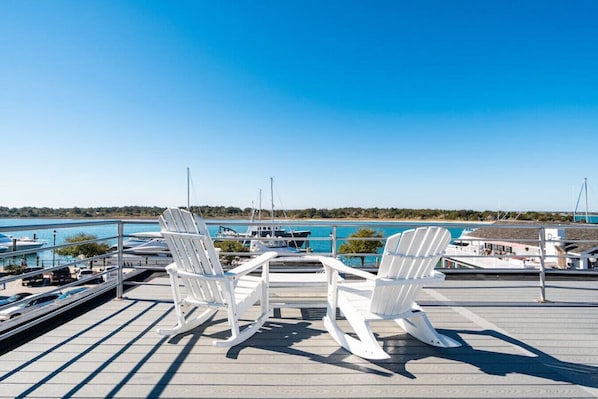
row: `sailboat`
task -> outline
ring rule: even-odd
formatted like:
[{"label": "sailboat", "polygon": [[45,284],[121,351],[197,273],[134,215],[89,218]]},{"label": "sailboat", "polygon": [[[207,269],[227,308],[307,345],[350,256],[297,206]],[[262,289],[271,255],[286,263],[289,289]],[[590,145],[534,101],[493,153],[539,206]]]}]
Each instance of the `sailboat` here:
[{"label": "sailboat", "polygon": [[261,221],[261,215],[262,211],[261,204],[261,189],[258,209],[253,208],[249,226],[245,234],[238,234],[235,230],[225,226],[220,226],[218,234],[221,237],[245,237],[244,245],[249,245],[251,252],[261,252],[271,250],[275,250],[281,252],[298,252],[302,249],[311,233],[309,230],[302,230],[286,229],[280,225],[275,225],[273,191],[273,178],[270,178],[271,202],[271,224],[254,224],[257,217],[257,222]]},{"label": "sailboat", "polygon": [[587,186],[587,178],[584,178],[584,182],[581,187],[578,197],[577,201],[576,206],[573,212],[573,221],[574,223],[579,221],[578,217],[577,216],[577,212],[581,198],[583,193],[585,193],[585,223],[589,223],[590,222],[589,218],[588,207]]}]

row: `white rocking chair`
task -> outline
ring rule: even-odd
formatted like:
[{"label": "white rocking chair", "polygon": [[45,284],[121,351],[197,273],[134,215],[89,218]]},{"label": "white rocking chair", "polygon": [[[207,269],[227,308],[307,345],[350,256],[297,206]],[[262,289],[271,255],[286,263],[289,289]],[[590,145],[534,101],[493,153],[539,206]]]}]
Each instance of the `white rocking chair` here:
[{"label": "white rocking chair", "polygon": [[[431,324],[426,314],[415,302],[415,297],[424,284],[442,282],[445,274],[433,270],[450,240],[450,234],[446,229],[437,227],[423,227],[390,236],[387,240],[377,275],[346,266],[338,260],[330,257],[319,257],[327,272],[328,288],[328,298],[327,313],[323,319],[325,327],[339,345],[354,354],[367,359],[384,359],[390,357],[377,342],[369,324],[373,321],[393,320],[406,332],[425,343],[440,347],[452,347],[461,346],[458,342],[437,332]],[[344,315],[359,339],[343,332],[337,323],[336,316],[337,306]],[[353,274],[366,280],[350,280],[338,281],[338,272]]]},{"label": "white rocking chair", "polygon": [[[177,320],[176,327],[168,329],[158,329],[158,333],[169,336],[189,331],[205,322],[221,308],[227,311],[231,334],[230,339],[213,341],[214,346],[231,347],[237,345],[252,336],[266,321],[269,313],[268,292],[268,283],[269,261],[277,255],[274,251],[265,253],[229,271],[224,272],[206,226],[202,220],[194,217],[189,211],[178,209],[167,209],[159,219],[162,231],[174,260],[165,270],[169,273]],[[241,331],[238,318],[259,301],[261,311],[258,318]],[[199,312],[197,317],[188,316],[192,307],[197,307]],[[261,267],[261,276],[252,276],[247,275]],[[184,290],[178,285],[182,282]]]}]

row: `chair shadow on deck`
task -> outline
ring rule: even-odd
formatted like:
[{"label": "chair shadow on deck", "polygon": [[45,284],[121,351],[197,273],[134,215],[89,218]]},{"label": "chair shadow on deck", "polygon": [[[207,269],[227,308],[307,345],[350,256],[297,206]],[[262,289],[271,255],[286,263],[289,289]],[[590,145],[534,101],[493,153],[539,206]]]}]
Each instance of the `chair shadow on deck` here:
[{"label": "chair shadow on deck", "polygon": [[[355,356],[341,347],[328,355],[322,355],[293,347],[297,343],[327,333],[325,329],[314,328],[312,322],[320,320],[325,311],[322,309],[302,309],[302,321],[287,323],[282,320],[269,320],[261,331],[245,343],[229,349],[226,357],[236,359],[244,349],[250,347],[292,355],[305,357],[311,360],[362,372],[385,376],[401,375],[407,378],[416,379],[417,375],[407,371],[406,366],[409,362],[431,357],[435,357],[471,365],[488,375],[503,376],[514,374],[525,375],[592,388],[598,388],[598,367],[589,365],[563,361],[523,342],[496,331],[488,330],[438,330],[463,344],[460,348],[439,348],[423,344],[405,332],[379,340],[386,350],[391,355],[391,359],[384,360],[355,362]],[[464,335],[482,337],[499,340],[511,346],[504,348],[512,353],[476,349],[460,337]],[[374,367],[367,367],[368,362]]]},{"label": "chair shadow on deck", "polygon": [[[391,372],[413,379],[418,377],[406,370],[406,364],[410,361],[418,360],[431,356],[471,365],[476,367],[482,372],[489,375],[504,376],[511,374],[518,374],[525,375],[592,388],[598,388],[598,367],[589,365],[563,361],[523,342],[493,330],[459,330],[443,331],[439,329],[442,333],[450,336],[454,339],[460,341],[463,345],[457,348],[439,348],[421,344],[417,339],[411,337],[406,333],[382,340],[384,347],[391,354],[391,358],[385,361],[374,361],[373,363]],[[511,351],[515,350],[519,354],[491,351],[473,348],[460,335],[470,335],[497,339],[511,345]],[[412,352],[413,347],[417,347],[417,353]],[[392,343],[401,341],[397,344]]]},{"label": "chair shadow on deck", "polygon": [[[262,350],[303,357],[322,363],[357,371],[370,373],[389,377],[393,375],[393,372],[387,372],[378,368],[368,367],[366,362],[357,363],[350,361],[342,361],[343,355],[339,356],[322,355],[304,350],[293,346],[297,343],[308,340],[323,334],[326,336],[328,332],[324,329],[313,328],[312,321],[317,320],[321,320],[325,310],[319,309],[302,308],[301,311],[301,321],[296,321],[296,318],[292,318],[293,322],[286,323],[283,318],[271,319],[261,328],[259,332],[252,337],[246,342],[231,348],[226,352],[226,357],[230,359],[237,359],[245,348],[257,348]],[[345,351],[340,350],[336,352],[341,353]]]}]

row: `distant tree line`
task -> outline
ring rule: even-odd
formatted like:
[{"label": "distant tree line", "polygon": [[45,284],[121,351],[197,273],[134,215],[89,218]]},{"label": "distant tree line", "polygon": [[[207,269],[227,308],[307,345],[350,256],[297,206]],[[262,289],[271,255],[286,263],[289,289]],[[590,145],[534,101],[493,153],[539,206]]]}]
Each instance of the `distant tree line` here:
[{"label": "distant tree line", "polygon": [[33,218],[37,217],[42,218],[144,218],[155,217],[163,212],[165,208],[159,207],[128,206],[120,207],[104,207],[82,208],[77,207],[69,208],[50,208],[44,207],[40,208],[34,207],[10,208],[0,206],[0,218]]},{"label": "distant tree line", "polygon": [[[547,222],[563,222],[571,220],[573,214],[565,212],[540,212],[532,211],[497,215],[496,211],[452,210],[429,209],[385,208],[371,208],[345,207],[347,208],[323,209],[312,208],[297,210],[280,211],[276,212],[275,218],[308,219],[389,219],[474,221],[485,221],[508,220]],[[129,206],[120,207],[66,208],[29,207],[11,208],[0,206],[0,218],[155,218],[163,212],[165,208],[161,207]],[[248,208],[217,206],[192,206],[191,211],[199,214],[205,218],[226,218],[247,219],[251,217],[252,209]],[[265,215],[269,216],[269,212],[265,211]]]}]

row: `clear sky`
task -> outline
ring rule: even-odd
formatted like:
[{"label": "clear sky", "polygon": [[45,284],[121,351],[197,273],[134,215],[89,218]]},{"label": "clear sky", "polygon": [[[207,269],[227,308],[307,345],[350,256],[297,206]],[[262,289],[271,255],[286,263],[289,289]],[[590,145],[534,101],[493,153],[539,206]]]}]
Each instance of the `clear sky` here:
[{"label": "clear sky", "polygon": [[4,0],[0,2],[0,149],[2,169],[0,205],[9,207],[174,206],[187,204],[187,167],[191,176],[191,205],[253,206],[262,188],[263,204],[269,204],[269,178],[274,177],[276,208],[396,207],[516,211],[521,210],[573,211],[584,178],[588,177],[590,210],[598,208],[597,136],[598,132],[598,1],[488,1],[358,1],[286,0],[282,1]]}]

